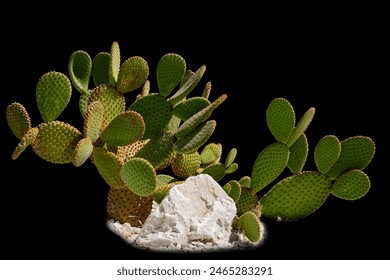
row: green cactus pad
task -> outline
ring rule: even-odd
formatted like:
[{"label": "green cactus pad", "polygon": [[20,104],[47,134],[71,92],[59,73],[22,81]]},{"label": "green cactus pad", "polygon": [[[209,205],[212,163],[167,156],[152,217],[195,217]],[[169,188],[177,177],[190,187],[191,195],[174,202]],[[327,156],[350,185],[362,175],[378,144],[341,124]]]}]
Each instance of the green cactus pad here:
[{"label": "green cactus pad", "polygon": [[261,230],[260,221],[258,217],[252,212],[246,212],[240,216],[238,222],[240,229],[249,240],[254,243],[258,242],[260,239],[260,234]]},{"label": "green cactus pad", "polygon": [[180,84],[180,88],[184,86],[183,85],[195,74],[192,70],[187,70],[181,80]]},{"label": "green cactus pad", "polygon": [[258,156],[255,162],[252,170],[251,179],[251,188],[256,192],[258,192],[264,188],[278,177],[283,171],[286,166],[289,159],[289,148],[284,144],[277,142],[266,147]]},{"label": "green cactus pad", "polygon": [[118,42],[114,41],[111,46],[109,65],[109,81],[111,85],[116,86],[117,81],[121,63],[120,50],[120,48]]},{"label": "green cactus pad", "polygon": [[121,178],[120,172],[122,165],[121,159],[115,154],[102,148],[94,147],[92,155],[93,161],[96,166],[99,173],[108,185],[113,188],[118,189],[122,188],[126,185]]},{"label": "green cactus pad", "polygon": [[228,153],[225,160],[225,167],[228,168],[234,161],[237,155],[237,150],[236,148],[232,148]]},{"label": "green cactus pad", "polygon": [[115,117],[125,111],[125,98],[113,85],[104,84],[95,88],[91,93],[89,99],[89,103],[96,101],[100,101],[102,104],[104,109],[104,113],[102,125],[101,129],[103,130]]},{"label": "green cactus pad", "polygon": [[326,200],[330,194],[331,182],[327,176],[318,172],[306,172],[286,178],[278,183],[260,199],[260,203],[262,206],[262,215],[269,218],[280,221],[293,221],[308,216],[317,210]]},{"label": "green cactus pad", "polygon": [[201,97],[192,97],[182,102],[175,107],[173,111],[173,114],[179,118],[184,121],[188,119],[197,113],[211,104],[211,103],[208,99]]},{"label": "green cactus pad", "polygon": [[175,88],[179,84],[186,72],[186,63],[184,59],[180,55],[172,53],[168,53],[161,58],[158,63],[157,68],[156,76],[160,95],[164,96],[168,96]]},{"label": "green cactus pad", "polygon": [[157,186],[156,188],[151,195],[151,196],[155,202],[156,201],[159,205],[163,199],[167,196],[169,192],[172,187],[181,183],[183,182],[181,181],[177,181],[173,182],[162,185]]},{"label": "green cactus pad", "polygon": [[250,211],[256,207],[258,203],[258,198],[256,192],[251,189],[247,188],[241,188],[241,194],[237,203],[236,204],[237,210],[237,214],[240,215],[244,214],[246,212]]},{"label": "green cactus pad", "polygon": [[201,164],[203,165],[207,165],[215,163],[218,163],[221,157],[222,153],[222,145],[219,143],[208,143],[203,149],[200,154],[201,158]]},{"label": "green cactus pad", "polygon": [[70,100],[72,92],[72,88],[71,83],[67,76],[59,72],[52,71],[43,75],[39,80],[36,87],[36,99],[39,110],[43,120],[46,122],[54,121],[64,110],[68,104]]},{"label": "green cactus pad", "polygon": [[287,165],[290,170],[293,174],[298,174],[298,173],[302,172],[304,166],[307,158],[309,149],[308,142],[307,138],[305,134],[302,134],[298,140],[290,147],[290,152],[289,159]]},{"label": "green cactus pad", "polygon": [[193,75],[191,75],[185,83],[180,88],[169,100],[170,104],[175,104],[184,99],[195,87],[198,84],[206,70],[206,66],[202,65]]},{"label": "green cactus pad", "polygon": [[122,179],[130,190],[136,194],[140,196],[147,196],[151,194],[155,190],[157,182],[156,176],[156,172],[152,165],[147,160],[140,158],[134,158],[127,161],[122,167],[120,171],[120,175]]},{"label": "green cactus pad", "polygon": [[102,125],[103,120],[104,110],[102,103],[100,101],[96,101],[89,104],[85,118],[84,123],[84,137],[88,137],[91,141],[94,144],[99,137],[100,135],[100,129]]},{"label": "green cactus pad", "polygon": [[331,189],[331,193],[335,196],[341,199],[350,200],[356,200],[361,198],[367,194],[370,188],[371,183],[368,176],[361,170],[356,169],[352,170],[346,172],[339,176],[337,180],[333,184]]},{"label": "green cactus pad", "polygon": [[177,117],[173,115],[171,119],[166,128],[166,129],[170,130],[174,132],[176,132],[179,127],[181,123],[181,120]]},{"label": "green cactus pad", "polygon": [[13,133],[18,139],[22,139],[25,134],[31,129],[31,120],[27,111],[23,105],[19,103],[11,103],[7,108],[6,112],[6,116],[7,122],[10,128]]},{"label": "green cactus pad", "polygon": [[243,176],[239,181],[239,185],[240,183],[241,187],[250,188],[251,182],[251,178],[248,176]]},{"label": "green cactus pad", "polygon": [[313,107],[306,111],[306,112],[302,117],[295,128],[293,130],[286,144],[289,147],[291,147],[300,137],[306,130],[310,124],[314,117],[315,113],[315,108]]},{"label": "green cactus pad", "polygon": [[233,163],[227,168],[226,169],[226,174],[231,174],[238,170],[239,165],[237,163]]},{"label": "green cactus pad", "polygon": [[145,129],[145,125],[142,116],[138,113],[134,111],[128,111],[115,117],[102,132],[100,137],[102,141],[112,146],[125,146],[142,139]]},{"label": "green cactus pad", "polygon": [[229,194],[232,188],[232,187],[229,182],[227,183],[222,187],[227,194]]},{"label": "green cactus pad", "polygon": [[184,179],[196,174],[196,172],[199,168],[201,164],[201,159],[199,154],[196,150],[195,152],[187,154],[177,153],[176,154],[171,164],[171,167],[174,174],[179,177]]},{"label": "green cactus pad", "polygon": [[202,92],[202,97],[208,99],[210,94],[212,85],[211,82],[207,82],[204,89],[203,94]]},{"label": "green cactus pad", "polygon": [[107,203],[107,212],[108,218],[121,223],[129,223],[130,225],[140,227],[149,215],[152,209],[153,199],[150,197],[141,197],[131,192],[129,188],[120,188],[122,189],[109,188]]},{"label": "green cactus pad", "polygon": [[84,51],[80,50],[74,52],[70,57],[68,64],[68,68],[69,76],[73,84],[77,90],[81,93],[87,93],[88,91],[91,74],[92,66],[92,60],[88,53]]},{"label": "green cactus pad", "polygon": [[241,187],[238,181],[234,180],[232,180],[228,182],[230,186],[230,190],[228,194],[233,200],[236,204],[238,202],[241,195]]},{"label": "green cactus pad", "polygon": [[147,143],[151,140],[149,139],[145,140],[143,140],[137,141],[129,145],[125,146],[121,146],[117,147],[117,154],[119,157],[124,162],[131,158],[133,158]]},{"label": "green cactus pad", "polygon": [[78,167],[85,163],[92,154],[93,150],[93,145],[91,141],[88,137],[86,137],[79,141],[75,148],[72,160],[73,165],[77,167]]},{"label": "green cactus pad", "polygon": [[318,170],[322,173],[327,174],[328,172],[338,159],[340,155],[341,149],[341,144],[339,140],[335,135],[329,135],[322,138],[317,144],[314,151],[314,159]]},{"label": "green cactus pad", "polygon": [[166,185],[171,183],[179,181],[176,178],[169,175],[163,174],[158,174],[156,177],[156,187],[158,187]]},{"label": "green cactus pad", "polygon": [[174,135],[172,132],[165,130],[161,130],[156,136],[151,139],[136,153],[135,157],[143,158],[149,161],[153,165],[156,170],[160,170],[164,168],[169,165],[174,156],[173,147]]},{"label": "green cactus pad", "polygon": [[54,122],[43,123],[38,126],[39,132],[35,140],[31,145],[34,151],[38,156],[47,161],[53,163],[64,164],[72,162],[73,152],[76,147],[77,143],[83,138],[81,133],[74,127],[66,123],[58,121],[52,121]]},{"label": "green cactus pad", "polygon": [[128,59],[121,65],[120,70],[118,76],[116,87],[121,93],[125,93],[133,91],[138,88],[142,86],[147,79],[149,74],[149,67],[147,63],[143,58],[138,56],[135,56]]},{"label": "green cactus pad", "polygon": [[150,91],[150,81],[148,80],[146,80],[142,88],[142,90],[139,97],[143,97],[149,95]]},{"label": "green cactus pad", "polygon": [[92,62],[92,75],[94,82],[95,86],[98,86],[102,84],[109,84],[110,80],[109,76],[110,60],[110,53],[106,52],[99,52],[94,58]]},{"label": "green cactus pad", "polygon": [[137,99],[128,109],[139,113],[143,117],[145,124],[145,128],[144,139],[152,138],[166,127],[170,121],[172,117],[172,106],[163,96],[157,95],[150,95]]},{"label": "green cactus pad", "polygon": [[221,95],[221,96],[208,106],[197,113],[185,121],[179,128],[174,135],[178,138],[185,136],[192,132],[198,125],[207,120],[211,115],[214,109],[215,109],[220,105],[226,100],[227,96],[226,94]]},{"label": "green cactus pad", "polygon": [[88,110],[89,99],[91,92],[90,90],[88,93],[83,93],[80,95],[79,102],[79,109],[81,114],[84,119],[86,115]]},{"label": "green cactus pad", "polygon": [[358,169],[363,170],[370,163],[374,156],[375,152],[375,144],[371,138],[363,136],[354,136],[356,137],[351,137],[341,142],[341,150],[339,158],[329,171],[327,174],[333,178],[336,178],[346,171],[354,169]]},{"label": "green cactus pad", "polygon": [[217,182],[223,179],[226,174],[225,170],[225,166],[221,163],[215,163],[207,166],[202,170],[202,174],[207,174],[211,176]]},{"label": "green cactus pad", "polygon": [[39,132],[39,128],[35,127],[28,130],[21,139],[20,143],[18,145],[15,149],[12,155],[12,159],[15,160],[16,160],[25,149],[34,142]]},{"label": "green cactus pad", "polygon": [[277,98],[272,100],[268,107],[266,111],[266,118],[268,127],[272,134],[276,139],[278,141],[282,143],[286,144],[291,135],[295,125],[295,114],[294,110],[292,106],[286,99],[281,98]]},{"label": "green cactus pad", "polygon": [[201,125],[189,134],[183,137],[178,139],[174,144],[174,150],[181,153],[191,153],[195,151],[199,148],[210,138],[214,131],[216,126],[216,122],[215,120],[211,120]]}]

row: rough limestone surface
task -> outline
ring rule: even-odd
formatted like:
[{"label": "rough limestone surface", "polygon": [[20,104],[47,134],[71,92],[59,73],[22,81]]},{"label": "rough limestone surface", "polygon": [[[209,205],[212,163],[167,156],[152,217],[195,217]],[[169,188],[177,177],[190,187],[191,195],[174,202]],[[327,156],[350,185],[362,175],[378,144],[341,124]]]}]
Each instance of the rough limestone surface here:
[{"label": "rough limestone surface", "polygon": [[151,249],[156,248],[179,249],[185,249],[194,245],[207,244],[222,246],[229,244],[232,232],[232,221],[236,213],[236,207],[234,202],[214,179],[205,173],[187,178],[185,182],[174,186],[153,212],[149,216],[144,223],[135,241],[137,246]]}]

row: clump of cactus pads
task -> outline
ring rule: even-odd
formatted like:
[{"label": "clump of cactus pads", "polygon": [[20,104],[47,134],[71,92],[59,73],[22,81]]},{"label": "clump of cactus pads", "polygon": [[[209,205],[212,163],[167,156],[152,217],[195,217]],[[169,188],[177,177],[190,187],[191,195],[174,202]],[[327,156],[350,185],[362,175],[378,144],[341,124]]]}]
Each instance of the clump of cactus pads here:
[{"label": "clump of cactus pads", "polygon": [[[295,124],[295,112],[291,104],[283,98],[276,98],[268,106],[266,116],[268,127],[277,141],[264,148],[255,160],[251,176],[245,176],[238,181],[232,180],[224,185],[225,191],[233,198],[237,206],[236,227],[244,232],[250,240],[256,241],[255,236],[260,236],[254,233],[259,227],[260,216],[280,221],[293,221],[307,216],[319,209],[331,194],[341,199],[348,200],[356,200],[367,194],[370,187],[370,180],[363,170],[373,159],[375,152],[375,145],[371,138],[363,136],[351,137],[340,142],[336,136],[330,135],[323,137],[317,144],[314,150],[314,160],[318,170],[308,171],[303,170],[309,151],[308,141],[305,132],[314,117],[315,109],[311,108],[306,112],[297,124]],[[293,174],[275,183],[287,166]],[[275,184],[264,194],[262,190],[268,188],[270,184]]]},{"label": "clump of cactus pads", "polygon": [[[174,53],[169,53],[161,57],[156,68],[157,92],[150,92],[149,65],[142,57],[134,56],[122,61],[119,42],[113,42],[108,52],[97,53],[93,58],[84,50],[74,51],[70,56],[66,73],[51,71],[43,75],[37,83],[36,92],[37,106],[44,122],[32,127],[29,115],[23,105],[15,102],[8,106],[6,114],[8,124],[14,134],[21,142],[12,154],[13,159],[18,158],[24,150],[30,146],[39,157],[49,162],[57,164],[72,164],[78,168],[90,160],[110,188],[107,203],[108,218],[137,225],[141,225],[150,212],[153,198],[160,201],[166,194],[173,182],[198,174],[210,165],[219,163],[216,159],[212,162],[201,164],[200,149],[212,135],[216,126],[216,121],[211,119],[212,112],[226,100],[228,95],[224,94],[210,102],[211,82],[207,83],[197,96],[189,96],[195,90],[206,70],[205,65],[200,66],[195,72],[188,69],[184,58]],[[74,90],[78,93],[80,117],[84,119],[83,127],[79,128],[58,119],[69,103]],[[162,170],[172,168],[174,174],[178,177],[171,181],[161,180]]]},{"label": "clump of cactus pads", "polygon": [[[308,109],[298,121],[293,107],[285,98],[274,98],[266,109],[266,122],[275,141],[264,148],[257,157],[250,174],[237,179],[231,177],[239,166],[236,162],[237,149],[233,148],[224,153],[222,143],[207,143],[216,128],[217,122],[210,117],[227,98],[226,93],[213,98],[211,92],[211,81],[199,87],[207,66],[201,65],[193,71],[187,68],[186,60],[178,54],[168,53],[161,57],[155,70],[156,88],[148,78],[151,70],[146,60],[137,55],[123,60],[118,42],[113,42],[108,51],[98,53],[92,58],[85,50],[74,51],[70,56],[66,73],[50,71],[42,75],[36,86],[36,102],[43,121],[37,125],[33,125],[28,113],[22,104],[15,102],[7,107],[6,118],[12,132],[20,141],[11,156],[16,160],[29,146],[42,159],[55,164],[71,164],[79,168],[90,161],[109,188],[107,200],[107,218],[123,223],[127,222],[134,226],[141,226],[150,213],[153,201],[160,203],[174,185],[181,183],[188,177],[200,174],[208,174],[216,181],[223,183],[223,188],[236,204],[237,213],[232,225],[254,243],[260,240],[261,233],[260,217],[284,221],[292,221],[308,216],[317,210],[330,195],[346,200],[356,200],[367,194],[371,186],[369,178],[364,171],[374,157],[375,145],[371,138],[364,136],[354,136],[341,141],[334,135],[324,136],[315,146],[314,159],[317,170],[305,171],[304,167],[309,154],[309,140],[305,134],[316,112],[314,107]],[[80,116],[83,120],[83,127],[78,128],[60,119],[62,113],[67,107],[72,96],[79,99]],[[285,178],[279,178],[286,168],[292,173]]]}]

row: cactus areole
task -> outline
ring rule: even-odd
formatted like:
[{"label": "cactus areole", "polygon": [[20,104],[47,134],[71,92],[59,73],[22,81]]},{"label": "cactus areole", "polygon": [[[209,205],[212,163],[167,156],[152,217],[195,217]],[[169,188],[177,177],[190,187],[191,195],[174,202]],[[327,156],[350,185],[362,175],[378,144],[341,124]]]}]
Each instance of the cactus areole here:
[{"label": "cactus areole", "polygon": [[[113,42],[108,50],[91,56],[83,50],[77,50],[69,56],[68,73],[50,71],[42,75],[36,85],[36,102],[42,119],[38,125],[33,124],[40,120],[32,120],[22,104],[15,102],[7,107],[6,118],[11,131],[20,142],[10,157],[17,159],[29,147],[42,159],[55,164],[71,164],[78,167],[90,160],[109,187],[107,202],[107,218],[140,228],[152,210],[153,201],[159,204],[174,186],[192,176],[207,174],[217,181],[236,205],[236,215],[232,222],[233,229],[242,233],[252,242],[259,242],[261,229],[260,218],[282,221],[292,221],[303,218],[317,211],[331,195],[343,200],[357,200],[367,194],[371,186],[369,178],[364,170],[371,162],[375,153],[375,144],[370,137],[361,135],[339,140],[335,135],[325,135],[315,146],[313,154],[316,170],[305,170],[305,162],[309,155],[308,143],[310,142],[305,133],[317,112],[314,107],[310,108],[301,116],[297,116],[292,105],[286,99],[278,97],[271,101],[265,113],[265,118],[271,135],[276,139],[259,153],[251,169],[241,178],[234,178],[234,172],[240,167],[235,161],[238,150],[234,147],[224,152],[222,143],[207,143],[218,125],[211,115],[229,96],[223,94],[214,98],[211,92],[211,82],[202,84],[201,80],[206,70],[206,65],[198,65],[194,71],[188,68],[185,59],[176,53],[169,53],[161,57],[156,66],[150,68],[146,60],[138,56],[122,59],[118,42]],[[57,119],[67,107],[72,96],[79,99],[79,117],[83,119],[84,126],[79,128]],[[148,81],[150,71],[155,71],[156,81]],[[292,173],[285,178],[279,178],[286,169]],[[151,84],[155,86],[156,91],[150,92]]]}]

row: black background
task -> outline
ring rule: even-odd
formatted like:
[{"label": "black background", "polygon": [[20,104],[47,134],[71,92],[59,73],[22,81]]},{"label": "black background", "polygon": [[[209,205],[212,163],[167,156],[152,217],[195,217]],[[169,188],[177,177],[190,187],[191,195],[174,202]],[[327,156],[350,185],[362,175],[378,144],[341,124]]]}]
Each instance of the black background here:
[{"label": "black background", "polygon": [[[110,9],[102,6],[99,11],[86,13],[73,9],[63,17],[58,16],[62,7],[53,8],[57,13],[44,12],[35,14],[29,21],[17,12],[11,21],[3,22],[2,47],[3,62],[1,104],[1,142],[2,180],[0,192],[1,230],[1,259],[275,259],[388,259],[390,246],[387,228],[389,191],[385,177],[388,124],[386,120],[388,85],[384,83],[388,67],[381,17],[375,15],[376,11],[361,7],[356,11],[349,7],[341,12],[336,8],[322,13],[320,8],[291,14],[287,7],[282,15],[279,9],[256,11],[250,7],[230,13],[211,11],[205,8],[192,17],[184,13],[174,13],[156,18],[145,10],[139,10],[142,17],[136,17],[137,9],[113,19],[106,16]],[[151,90],[156,90],[155,69],[160,57],[169,52],[178,53],[186,59],[188,69],[195,70],[202,65],[208,67],[197,91],[208,81],[212,82],[211,100],[224,93],[228,94],[227,101],[214,112],[217,128],[210,141],[223,143],[225,153],[233,147],[239,149],[236,161],[240,166],[236,174],[225,179],[231,179],[250,174],[253,163],[260,151],[274,141],[265,123],[265,110],[274,97],[287,98],[295,109],[298,119],[310,107],[316,107],[316,115],[307,132],[311,151],[304,170],[315,170],[312,153],[316,142],[325,135],[334,134],[341,140],[356,135],[370,136],[378,146],[374,159],[365,171],[370,177],[372,185],[370,192],[358,201],[342,201],[331,196],[319,210],[307,218],[294,222],[277,223],[264,219],[268,232],[268,237],[260,248],[254,251],[205,254],[158,254],[134,249],[105,227],[105,210],[108,187],[90,162],[78,168],[71,165],[56,165],[45,162],[28,149],[15,161],[11,161],[11,155],[18,142],[7,126],[5,116],[6,107],[13,102],[21,102],[31,115],[33,126],[42,122],[35,101],[35,86],[40,76],[49,71],[67,72],[68,59],[72,52],[78,50],[87,51],[92,57],[101,51],[109,51],[113,40],[120,44],[122,60],[137,55],[146,58],[150,67]],[[82,128],[80,113],[77,108],[78,92],[74,90],[70,105],[58,119]]]}]

